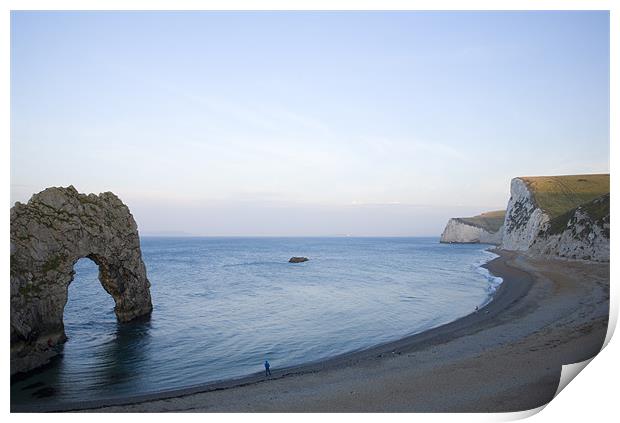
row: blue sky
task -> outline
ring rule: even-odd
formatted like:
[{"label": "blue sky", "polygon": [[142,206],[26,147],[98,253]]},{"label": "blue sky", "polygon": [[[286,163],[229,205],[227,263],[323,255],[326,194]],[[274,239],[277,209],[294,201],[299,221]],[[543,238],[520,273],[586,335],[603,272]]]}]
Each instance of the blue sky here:
[{"label": "blue sky", "polygon": [[114,191],[130,206],[142,233],[183,232],[199,235],[439,235],[447,218],[506,207],[510,178],[525,175],[609,172],[609,16],[607,12],[13,12],[11,22],[11,202],[25,200],[47,186],[73,185],[83,192]]}]

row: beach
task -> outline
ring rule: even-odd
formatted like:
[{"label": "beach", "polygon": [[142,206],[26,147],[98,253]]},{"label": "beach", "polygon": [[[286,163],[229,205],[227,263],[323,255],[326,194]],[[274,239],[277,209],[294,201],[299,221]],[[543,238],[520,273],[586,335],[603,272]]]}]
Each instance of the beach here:
[{"label": "beach", "polygon": [[485,412],[521,411],[544,405],[552,399],[558,386],[562,365],[585,360],[600,352],[606,333],[609,304],[609,264],[546,259],[533,259],[514,252],[496,251],[500,256],[487,264],[488,270],[504,279],[493,300],[480,310],[446,325],[393,342],[319,362],[286,369],[272,369],[273,376],[267,379],[260,373],[239,379],[140,397],[128,398],[113,405],[92,401],[72,405],[69,409],[102,412],[349,412]]}]

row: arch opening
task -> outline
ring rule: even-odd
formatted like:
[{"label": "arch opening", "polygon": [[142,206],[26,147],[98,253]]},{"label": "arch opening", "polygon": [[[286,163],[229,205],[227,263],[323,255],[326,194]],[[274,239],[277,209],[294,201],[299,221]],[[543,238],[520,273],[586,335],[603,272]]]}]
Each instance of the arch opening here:
[{"label": "arch opening", "polygon": [[114,310],[116,304],[112,294],[106,291],[104,284],[99,280],[100,266],[89,256],[78,259],[74,265],[74,276],[67,290],[67,301],[63,314],[63,322],[66,336],[70,342],[86,342],[93,338],[92,334],[105,332],[107,327],[111,328],[115,326],[117,321]]}]

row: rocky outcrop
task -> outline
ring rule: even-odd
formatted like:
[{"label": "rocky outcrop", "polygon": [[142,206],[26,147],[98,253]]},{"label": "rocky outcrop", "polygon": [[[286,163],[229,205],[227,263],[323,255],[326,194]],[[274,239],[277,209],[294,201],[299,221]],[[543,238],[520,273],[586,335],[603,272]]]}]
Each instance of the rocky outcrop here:
[{"label": "rocky outcrop", "polygon": [[484,243],[496,245],[500,244],[502,240],[503,228],[502,224],[504,215],[504,211],[495,211],[468,218],[451,218],[448,222],[440,238],[440,243]]},{"label": "rocky outcrop", "polygon": [[78,193],[72,185],[66,188],[49,188],[33,196],[27,204],[16,203],[11,210],[10,239],[11,341],[11,374],[28,371],[44,364],[58,352],[56,346],[66,340],[63,322],[63,313],[67,298],[67,289],[75,274],[73,266],[81,258],[86,257],[94,261],[99,267],[99,279],[103,287],[115,300],[115,313],[119,322],[126,322],[141,316],[149,315],[152,309],[150,286],[142,258],[137,225],[127,206],[115,195],[110,192],[86,195]]},{"label": "rocky outcrop", "polygon": [[584,205],[578,207],[552,220],[546,229],[538,234],[528,251],[528,254],[537,255],[548,255],[574,259],[608,262],[610,257],[610,195],[606,194]]},{"label": "rocky outcrop", "polygon": [[305,262],[309,260],[307,257],[298,257],[294,256],[296,257],[292,257],[289,259],[289,263],[298,263]]}]

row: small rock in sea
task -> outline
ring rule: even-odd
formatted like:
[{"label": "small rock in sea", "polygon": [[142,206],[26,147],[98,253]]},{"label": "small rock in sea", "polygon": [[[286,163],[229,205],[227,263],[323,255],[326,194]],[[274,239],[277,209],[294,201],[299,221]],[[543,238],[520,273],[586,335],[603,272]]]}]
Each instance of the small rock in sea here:
[{"label": "small rock in sea", "polygon": [[309,260],[307,257],[292,257],[289,259],[289,263],[298,263],[305,262]]}]

